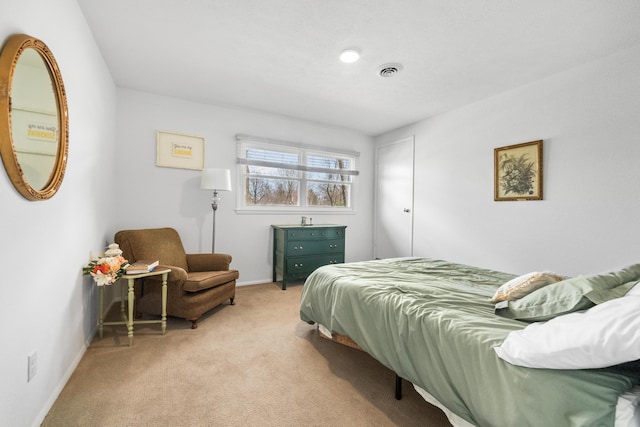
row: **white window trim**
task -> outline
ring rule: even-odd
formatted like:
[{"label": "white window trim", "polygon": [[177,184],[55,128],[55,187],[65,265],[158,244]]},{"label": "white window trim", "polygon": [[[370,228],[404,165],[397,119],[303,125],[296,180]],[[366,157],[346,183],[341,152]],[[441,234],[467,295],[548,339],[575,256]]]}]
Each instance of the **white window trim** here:
[{"label": "white window trim", "polygon": [[[238,189],[236,199],[236,213],[243,214],[288,214],[311,213],[318,215],[356,214],[357,176],[359,172],[357,168],[360,152],[309,145],[292,142],[252,136],[244,134],[237,134],[237,170],[238,168],[236,187]],[[313,152],[331,155],[332,154],[348,156],[354,159],[354,170],[345,170],[343,173],[354,177],[353,181],[349,184],[351,192],[350,199],[350,207],[310,206],[245,206],[244,201],[244,173],[240,170],[247,162],[240,150],[244,143],[252,143],[288,146],[309,153]],[[295,169],[303,171],[313,171],[322,172],[329,171],[324,168],[317,168],[299,164]],[[265,166],[279,167],[277,162],[264,162]],[[286,164],[287,168],[291,168],[291,164]],[[301,183],[307,179],[302,178]]]}]

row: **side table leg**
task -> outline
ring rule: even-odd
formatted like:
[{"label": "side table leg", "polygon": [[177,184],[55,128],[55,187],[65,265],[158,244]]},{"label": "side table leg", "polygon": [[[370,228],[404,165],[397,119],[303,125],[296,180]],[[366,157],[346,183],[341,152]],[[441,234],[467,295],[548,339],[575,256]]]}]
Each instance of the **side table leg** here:
[{"label": "side table leg", "polygon": [[125,289],[121,282],[120,285],[121,294],[120,303],[120,307],[121,319],[124,320],[125,318]]},{"label": "side table leg", "polygon": [[131,278],[128,278],[128,313],[127,324],[129,345],[131,346],[133,342],[133,334],[134,324],[133,326],[134,321],[133,317],[134,303],[134,284],[135,280]]},{"label": "side table leg", "polygon": [[99,337],[101,338],[103,337],[104,317],[103,308],[104,290],[104,286],[100,286],[98,287],[99,297],[99,308],[98,329]]},{"label": "side table leg", "polygon": [[164,273],[162,276],[162,300],[161,323],[161,327],[162,335],[166,334],[166,316],[167,294],[167,283],[168,273]]}]

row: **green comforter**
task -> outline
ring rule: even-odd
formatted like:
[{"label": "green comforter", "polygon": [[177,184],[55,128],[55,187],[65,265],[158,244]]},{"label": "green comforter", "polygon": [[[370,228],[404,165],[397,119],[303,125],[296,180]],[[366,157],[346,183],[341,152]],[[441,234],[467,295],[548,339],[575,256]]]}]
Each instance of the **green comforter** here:
[{"label": "green comforter", "polygon": [[403,378],[423,388],[454,413],[477,426],[614,426],[617,397],[640,381],[640,375],[615,369],[579,370],[553,370],[524,368],[511,365],[498,358],[493,348],[501,344],[510,331],[524,328],[526,323],[496,316],[490,298],[499,286],[515,276],[504,273],[430,259],[399,258],[325,266],[316,270],[305,282],[301,299],[300,316],[303,321],[322,324],[334,332],[348,336],[376,359]]}]

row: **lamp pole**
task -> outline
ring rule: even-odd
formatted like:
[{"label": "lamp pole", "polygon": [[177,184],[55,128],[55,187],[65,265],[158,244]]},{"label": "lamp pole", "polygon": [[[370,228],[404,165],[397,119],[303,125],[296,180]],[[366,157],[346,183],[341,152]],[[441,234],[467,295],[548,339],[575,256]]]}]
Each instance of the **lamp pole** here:
[{"label": "lamp pole", "polygon": [[218,206],[219,198],[217,190],[214,189],[213,193],[212,204],[211,204],[213,211],[212,235],[212,253],[215,253],[215,240],[216,218],[216,213]]},{"label": "lamp pole", "polygon": [[213,190],[213,196],[211,204],[213,212],[212,235],[212,253],[215,253],[215,239],[216,217],[216,212],[221,198],[219,197],[218,192],[221,191],[232,191],[231,184],[230,171],[226,169],[209,168],[211,169],[203,169],[201,177],[201,188],[204,189]]}]

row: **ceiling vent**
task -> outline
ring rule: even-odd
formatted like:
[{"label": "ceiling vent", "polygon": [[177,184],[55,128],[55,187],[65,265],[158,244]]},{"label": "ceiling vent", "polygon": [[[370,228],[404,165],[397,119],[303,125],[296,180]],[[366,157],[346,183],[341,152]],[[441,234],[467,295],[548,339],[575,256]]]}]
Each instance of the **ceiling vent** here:
[{"label": "ceiling vent", "polygon": [[395,63],[388,63],[383,65],[378,68],[378,76],[385,78],[389,78],[397,76],[401,72],[403,68],[401,64]]}]

